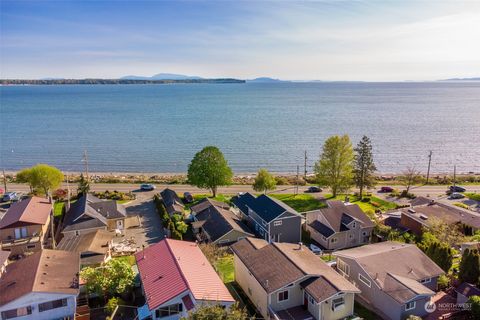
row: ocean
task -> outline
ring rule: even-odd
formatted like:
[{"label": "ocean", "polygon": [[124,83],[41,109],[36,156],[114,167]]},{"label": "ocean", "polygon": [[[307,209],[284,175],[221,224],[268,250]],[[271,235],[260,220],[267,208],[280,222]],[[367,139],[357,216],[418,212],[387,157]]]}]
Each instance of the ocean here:
[{"label": "ocean", "polygon": [[354,144],[364,135],[369,136],[373,143],[375,162],[380,173],[398,173],[411,165],[422,171],[426,171],[429,151],[433,152],[431,169],[433,173],[452,172],[455,164],[458,172],[480,172],[480,82],[324,83],[282,83],[140,85],[63,85],[41,86],[0,86],[0,166],[6,170],[14,170],[40,163],[47,163],[68,171],[81,171],[84,165],[82,161],[84,150],[88,152],[90,170],[100,172],[157,172],[166,173],[185,172],[194,154],[207,145],[217,145],[223,152],[235,173],[254,173],[261,167],[275,172],[295,173],[298,165],[303,173],[305,150],[307,154],[307,172],[312,173],[314,162],[318,160],[324,140],[331,135],[349,134]]}]

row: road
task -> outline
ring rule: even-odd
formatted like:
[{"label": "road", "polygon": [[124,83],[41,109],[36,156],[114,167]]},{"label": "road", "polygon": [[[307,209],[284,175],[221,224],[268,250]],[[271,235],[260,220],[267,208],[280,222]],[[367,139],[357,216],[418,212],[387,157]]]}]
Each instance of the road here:
[{"label": "road", "polygon": [[[100,183],[96,184],[91,184],[91,191],[98,191],[113,190],[125,192],[134,191],[139,191],[139,184],[127,184],[117,183],[111,184]],[[428,185],[430,186],[424,186],[412,187],[410,191],[419,196],[424,196],[437,197],[445,194],[447,187],[435,185],[434,186]],[[188,191],[194,194],[204,194],[209,193],[209,190],[201,189],[188,185],[178,185],[174,184],[170,185],[166,184],[156,185],[157,191],[167,187],[172,189],[181,194]],[[221,187],[217,190],[219,194],[236,194],[240,192],[254,192],[250,185],[233,185],[226,187]],[[29,193],[29,187],[25,184],[8,184],[8,191],[15,191],[25,193]],[[295,187],[291,185],[276,186],[278,188],[271,193],[294,193]],[[467,186],[467,192],[480,192],[480,185],[475,185],[471,186]],[[299,186],[299,192],[302,193],[307,190],[308,186]],[[320,196],[330,192],[327,190],[321,193],[313,194]],[[393,186],[391,187],[401,190],[405,188],[402,186]],[[72,191],[76,189],[76,184],[70,184]],[[153,192],[145,192],[146,196],[155,193]],[[65,184],[61,187],[66,188]]]}]

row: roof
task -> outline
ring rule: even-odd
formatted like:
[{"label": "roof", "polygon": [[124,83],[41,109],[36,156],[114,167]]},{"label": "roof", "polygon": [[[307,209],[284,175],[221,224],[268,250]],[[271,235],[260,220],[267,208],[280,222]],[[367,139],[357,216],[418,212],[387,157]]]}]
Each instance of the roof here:
[{"label": "roof", "polygon": [[191,212],[196,214],[212,206],[214,206],[228,210],[229,209],[229,205],[223,202],[218,201],[207,198],[204,198],[201,200],[196,204],[190,208]]},{"label": "roof", "polygon": [[316,302],[320,302],[330,297],[338,292],[337,288],[324,278],[322,277],[312,277],[300,283],[300,286],[306,290],[310,295],[310,296],[315,297]]},{"label": "roof", "polygon": [[[210,205],[201,211],[196,213],[195,219],[199,221],[196,222],[203,222],[201,226],[205,232],[209,235],[211,241],[215,241],[217,240],[229,232],[233,230],[243,233],[247,235],[253,236],[253,235],[246,225],[235,214],[228,210],[224,209],[225,206],[221,207],[218,207],[212,203]],[[228,208],[228,204],[226,207]]]},{"label": "roof", "polygon": [[23,200],[13,203],[0,221],[0,229],[12,227],[19,225],[38,224],[42,225],[47,223],[52,210],[52,203],[48,199],[34,196]]},{"label": "roof", "polygon": [[377,284],[381,288],[391,295],[396,300],[402,302],[408,301],[408,297],[423,291],[425,295],[432,292],[418,281],[428,278],[437,277],[445,272],[438,266],[415,245],[387,241],[335,252],[334,255],[355,260],[369,275]]},{"label": "roof", "polygon": [[[373,227],[374,223],[369,218],[360,208],[357,204],[345,204],[341,201],[327,201],[328,207],[317,210],[307,212],[306,215],[307,221],[310,226],[325,236],[328,237],[334,233],[350,230],[348,226],[351,222],[356,221],[364,228]],[[314,223],[320,216],[324,216],[326,223]]]},{"label": "roof", "polygon": [[475,286],[475,285],[468,283],[464,282],[455,289],[456,292],[461,294],[466,297],[470,297],[475,295],[480,296],[480,289]]},{"label": "roof", "polygon": [[167,188],[166,188],[160,192],[160,195],[162,199],[166,209],[169,214],[173,214],[178,212],[182,212],[184,207],[183,203],[174,190]]},{"label": "roof", "polygon": [[7,262],[11,252],[9,251],[0,250],[0,267],[2,266]]},{"label": "roof", "polygon": [[57,247],[57,249],[62,250],[79,253],[80,254],[86,252],[105,254],[109,249],[108,243],[115,237],[111,232],[104,230],[97,230],[92,232],[79,234],[80,235],[69,235],[64,237],[60,242]]},{"label": "roof", "polygon": [[126,212],[125,207],[114,200],[102,200],[90,194],[86,194],[81,197],[75,202],[71,206],[65,215],[63,226],[63,231],[69,231],[90,229],[106,228],[108,219],[117,219],[126,217]]},{"label": "roof", "polygon": [[[231,246],[232,249],[268,294],[273,292],[291,283],[310,276],[314,277],[316,280],[308,284],[314,298],[318,301],[323,301],[325,293],[344,291],[359,292],[357,288],[345,279],[305,247],[300,248],[298,244],[282,243],[275,243],[269,244],[264,240],[250,238],[246,238]],[[321,288],[330,288],[323,293]],[[258,244],[262,242],[263,246]]]},{"label": "roof", "polygon": [[196,300],[225,301],[233,302],[234,300],[225,286],[196,243],[169,239],[163,239],[163,240],[135,254],[148,306],[150,310],[154,310],[159,306],[173,298],[190,290]]},{"label": "roof", "polygon": [[298,216],[298,212],[278,199],[273,198],[263,194],[255,198],[253,195],[247,192],[239,195],[232,201],[244,214],[248,214],[248,207],[252,210],[267,223],[272,221],[285,212],[289,212]]},{"label": "roof", "polygon": [[79,260],[79,255],[74,253],[58,250],[51,250],[45,249],[8,265],[5,273],[0,279],[0,306],[4,305],[32,292],[53,293],[73,295],[77,295],[79,291],[78,286]]},{"label": "roof", "polygon": [[408,208],[403,209],[401,210],[402,214],[407,216],[428,227],[432,222],[430,221],[441,220],[449,224],[452,224],[460,222],[469,226],[480,229],[480,214],[454,206],[448,205],[443,203],[435,202],[434,203],[430,202],[428,205],[416,206],[412,209],[416,212],[410,212]]}]

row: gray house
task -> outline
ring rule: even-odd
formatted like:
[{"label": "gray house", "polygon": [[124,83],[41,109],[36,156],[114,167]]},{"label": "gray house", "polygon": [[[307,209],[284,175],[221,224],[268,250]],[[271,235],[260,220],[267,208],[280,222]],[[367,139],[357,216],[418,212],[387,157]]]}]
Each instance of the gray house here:
[{"label": "gray house", "polygon": [[250,228],[255,232],[256,236],[264,239],[270,242],[282,242],[297,243],[301,241],[301,233],[302,217],[297,211],[280,201],[263,194],[257,197],[247,192],[237,195],[232,201],[234,208],[242,217]]},{"label": "gray house", "polygon": [[184,205],[183,203],[175,191],[171,189],[167,188],[166,188],[160,192],[160,195],[167,212],[170,216],[171,216],[175,214],[179,214],[183,216],[184,212]]},{"label": "gray house", "polygon": [[345,204],[341,201],[327,201],[328,207],[306,213],[306,223],[305,228],[310,234],[311,238],[327,250],[335,250],[353,247],[369,243],[373,229],[374,224],[365,213],[361,210],[359,206],[355,204]]},{"label": "gray house", "polygon": [[410,315],[426,316],[428,313],[425,307],[430,301],[431,297],[435,295],[438,277],[444,273],[442,269],[426,256],[416,245],[388,241],[340,251],[334,253],[337,259],[337,269],[344,277],[354,284],[361,290],[360,301],[371,306],[384,318],[394,320],[404,319]]}]

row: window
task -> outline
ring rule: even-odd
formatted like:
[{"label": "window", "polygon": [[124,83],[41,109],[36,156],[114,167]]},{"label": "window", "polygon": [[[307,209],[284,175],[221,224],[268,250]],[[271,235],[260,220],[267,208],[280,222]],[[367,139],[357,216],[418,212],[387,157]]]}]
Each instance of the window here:
[{"label": "window", "polygon": [[431,282],[431,278],[427,278],[422,280],[419,282],[423,284],[426,283],[430,283]]},{"label": "window", "polygon": [[16,228],[14,229],[15,239],[17,239],[26,238],[28,235],[27,229],[26,227],[22,227],[20,228]]},{"label": "window", "polygon": [[278,221],[274,221],[274,226],[281,226],[282,224],[282,220],[276,220]]},{"label": "window", "polygon": [[365,231],[362,232],[363,236],[367,236],[368,233]]},{"label": "window", "polygon": [[332,311],[334,311],[338,309],[343,306],[344,306],[345,302],[343,297],[338,297],[340,298],[333,299],[332,302]]},{"label": "window", "polygon": [[410,310],[415,309],[416,305],[416,302],[414,301],[410,301],[412,302],[408,302],[405,306],[405,310],[407,311]]},{"label": "window", "polygon": [[166,317],[168,316],[177,314],[182,312],[183,310],[183,305],[181,304],[175,304],[173,305],[165,306],[160,308],[156,310],[156,317],[159,318]]},{"label": "window", "polygon": [[28,315],[32,314],[32,310],[31,306],[27,306],[29,307],[23,307],[21,308],[4,311],[1,314],[1,316],[2,320],[10,319],[14,318]]},{"label": "window", "polygon": [[59,308],[67,306],[67,299],[65,298],[66,299],[61,299],[47,302],[39,304],[39,312],[42,312],[47,311],[53,309]]},{"label": "window", "polygon": [[366,278],[366,277],[359,273],[358,278],[360,281],[369,287],[371,287],[371,283],[369,279]]},{"label": "window", "polygon": [[337,268],[344,273],[344,274],[349,275],[349,265],[344,262],[341,260],[337,260]]},{"label": "window", "polygon": [[289,294],[288,290],[284,290],[286,291],[282,291],[278,293],[278,301],[280,302],[285,301],[289,299]]},{"label": "window", "polygon": [[223,244],[231,242],[229,239],[223,239],[217,242],[220,244]]},{"label": "window", "polygon": [[332,238],[331,241],[331,243],[335,243],[339,240],[336,238]]},{"label": "window", "polygon": [[353,222],[352,227],[352,228],[356,228],[356,222]]},{"label": "window", "polygon": [[349,238],[351,239],[355,236],[353,234],[349,234]]}]

